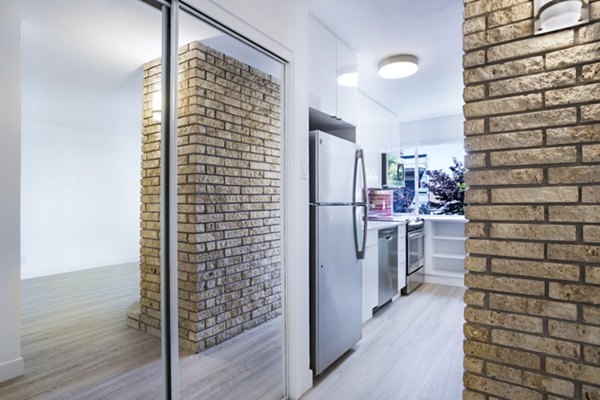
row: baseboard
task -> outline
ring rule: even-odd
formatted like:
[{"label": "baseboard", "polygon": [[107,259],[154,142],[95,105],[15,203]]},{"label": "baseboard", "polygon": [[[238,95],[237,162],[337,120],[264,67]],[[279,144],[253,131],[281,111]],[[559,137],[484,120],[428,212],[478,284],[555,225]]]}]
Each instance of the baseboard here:
[{"label": "baseboard", "polygon": [[17,359],[13,360],[0,364],[0,383],[17,377],[24,373],[24,362],[22,356]]},{"label": "baseboard", "polygon": [[21,279],[32,279],[46,276],[63,274],[99,268],[124,264],[139,263],[140,257],[138,256],[128,257],[108,260],[86,264],[76,264],[50,270],[33,270],[22,267],[21,270]]},{"label": "baseboard", "polygon": [[430,283],[444,285],[460,287],[464,287],[464,276],[457,277],[453,277],[436,275],[429,275],[425,274],[425,282]]}]

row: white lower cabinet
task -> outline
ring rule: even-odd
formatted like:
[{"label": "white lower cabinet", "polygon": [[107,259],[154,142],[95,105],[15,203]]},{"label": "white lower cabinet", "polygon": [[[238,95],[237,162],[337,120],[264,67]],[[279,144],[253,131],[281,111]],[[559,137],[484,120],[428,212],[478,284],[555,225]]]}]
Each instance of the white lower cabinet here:
[{"label": "white lower cabinet", "polygon": [[367,239],[365,257],[363,261],[363,267],[362,271],[363,283],[362,322],[365,322],[372,317],[372,309],[377,306],[378,302],[378,230],[372,230],[367,232]]},{"label": "white lower cabinet", "polygon": [[406,225],[401,223],[398,227],[398,292],[406,286]]},{"label": "white lower cabinet", "polygon": [[441,219],[426,221],[425,229],[426,233],[425,242],[425,281],[431,283],[449,285],[462,287],[464,284],[464,261],[466,256],[464,227],[466,222],[465,218],[455,218]]}]

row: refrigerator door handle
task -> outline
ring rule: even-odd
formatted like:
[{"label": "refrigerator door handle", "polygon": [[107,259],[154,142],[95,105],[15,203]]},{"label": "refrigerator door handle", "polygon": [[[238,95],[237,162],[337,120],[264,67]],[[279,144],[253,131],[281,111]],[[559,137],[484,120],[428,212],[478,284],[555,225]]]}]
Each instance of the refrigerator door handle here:
[{"label": "refrigerator door handle", "polygon": [[368,203],[365,166],[364,159],[364,154],[362,149],[357,149],[356,152],[353,185],[353,201],[356,203],[357,186],[359,182],[358,172],[359,164],[360,162],[362,191],[361,189],[362,199],[360,208],[364,209],[362,217],[362,239],[360,245],[358,238],[358,229],[355,218],[354,224],[355,230],[355,236],[357,251],[357,259],[364,259],[365,255],[366,244],[368,225]]},{"label": "refrigerator door handle", "polygon": [[[364,153],[362,149],[357,149],[355,157],[354,175],[353,184],[353,202],[356,203],[368,204],[367,181],[366,174],[364,157]],[[360,193],[363,199],[359,200],[357,198],[357,194],[358,190],[357,185],[361,183],[361,188]],[[359,164],[360,165],[361,177],[358,176]]]},{"label": "refrigerator door handle", "polygon": [[[367,232],[366,227],[367,205],[356,205],[352,207],[354,234],[356,254],[357,259],[361,260],[365,258],[366,240],[366,236]],[[359,211],[363,211],[360,213],[363,215],[359,215]],[[359,225],[363,225],[360,228]]]},{"label": "refrigerator door handle", "polygon": [[365,258],[366,246],[367,235],[368,225],[368,207],[367,205],[360,206],[360,208],[363,208],[363,224],[362,241],[362,245],[361,249],[357,252],[357,258],[361,260]]},{"label": "refrigerator door handle", "polygon": [[362,256],[358,259],[365,259],[366,246],[368,227],[368,215],[369,205],[368,196],[367,181],[365,164],[364,157],[364,153],[362,149],[360,149],[360,156],[363,186],[362,188],[363,196],[364,209],[363,218],[364,221],[363,226],[363,237],[362,250],[360,254]]}]

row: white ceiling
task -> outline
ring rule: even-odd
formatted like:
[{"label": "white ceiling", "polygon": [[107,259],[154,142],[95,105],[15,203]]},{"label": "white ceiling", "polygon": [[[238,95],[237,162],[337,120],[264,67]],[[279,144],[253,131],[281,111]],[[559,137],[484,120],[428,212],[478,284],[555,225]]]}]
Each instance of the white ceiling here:
[{"label": "white ceiling", "polygon": [[[305,0],[312,14],[358,54],[359,76],[359,89],[392,111],[403,121],[409,121],[458,114],[462,114],[462,22],[463,0]],[[383,58],[395,54],[412,54],[419,58],[419,71],[413,76],[398,80],[384,80],[377,75],[377,65]]]},{"label": "white ceiling", "polygon": [[[118,126],[134,134],[140,129],[141,64],[160,55],[160,14],[137,0],[58,0],[51,2],[26,0],[12,3],[19,8],[23,20],[22,37],[23,51],[23,116],[27,119],[80,126],[93,130],[115,131]],[[462,0],[305,0],[314,15],[357,52],[359,59],[360,90],[388,108],[405,121],[460,114],[462,105],[462,47],[461,42]],[[274,75],[281,74],[281,66],[258,52],[250,50],[192,18],[183,16],[182,20],[181,44],[201,39],[209,45]],[[392,81],[378,78],[375,67],[383,57],[398,53],[412,53],[420,58],[420,70],[416,75],[402,80]]]},{"label": "white ceiling", "polygon": [[[138,0],[58,0],[52,1],[22,0],[13,3],[22,19],[22,114],[24,119],[80,128],[89,131],[139,136],[141,126],[142,64],[161,56],[161,13]],[[281,64],[256,50],[226,35],[189,15],[183,14],[180,20],[179,40],[181,45],[194,41],[201,41],[211,47],[275,76],[281,77],[283,69]]]},{"label": "white ceiling", "polygon": [[160,56],[161,26],[161,17],[159,13],[140,2],[98,2],[74,0],[62,0],[55,2],[36,2],[30,0],[21,2],[22,32],[22,113],[24,119],[79,128],[83,130],[116,134],[138,135],[141,128],[142,63]]}]

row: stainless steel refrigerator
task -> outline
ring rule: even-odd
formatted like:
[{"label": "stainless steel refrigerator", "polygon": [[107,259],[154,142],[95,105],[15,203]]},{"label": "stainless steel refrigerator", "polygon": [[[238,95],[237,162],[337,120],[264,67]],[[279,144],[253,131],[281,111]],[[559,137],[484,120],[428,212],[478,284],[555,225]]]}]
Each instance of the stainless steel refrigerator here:
[{"label": "stainless steel refrigerator", "polygon": [[362,261],[365,252],[367,225],[367,195],[363,153],[356,144],[321,131],[310,131],[310,216],[311,220],[310,241],[311,261],[310,265],[311,299],[311,367],[315,376],[320,374],[362,338]]}]

